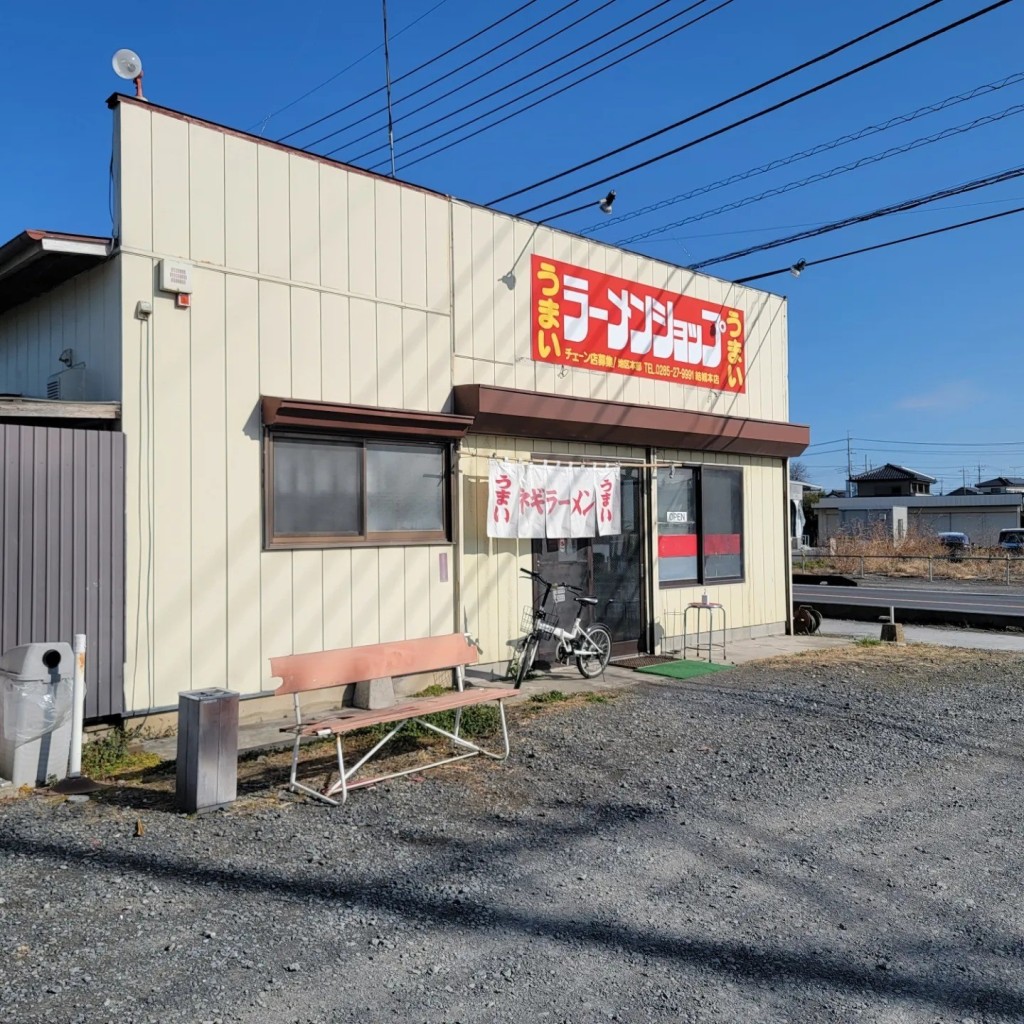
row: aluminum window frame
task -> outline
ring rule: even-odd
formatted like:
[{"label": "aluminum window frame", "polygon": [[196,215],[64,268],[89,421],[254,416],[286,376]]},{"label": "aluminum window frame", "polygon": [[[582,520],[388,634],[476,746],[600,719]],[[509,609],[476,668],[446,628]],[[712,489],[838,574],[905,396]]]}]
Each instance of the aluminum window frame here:
[{"label": "aluminum window frame", "polygon": [[[697,517],[697,578],[682,580],[663,580],[658,572],[658,590],[672,590],[708,586],[741,584],[747,582],[746,571],[747,558],[745,509],[746,503],[746,493],[745,489],[746,475],[742,466],[686,463],[674,463],[676,468],[694,471],[695,506]],[[740,499],[741,547],[740,558],[741,566],[739,575],[733,576],[708,577],[706,573],[705,534],[705,513],[703,479],[704,471],[725,472],[738,474],[740,479],[739,495]],[[655,504],[654,555],[660,561],[657,547],[661,532],[660,510],[657,506],[660,501],[661,491],[658,487],[659,502]],[[657,468],[654,475],[656,481],[659,474],[672,468],[668,464]]]},{"label": "aluminum window frame", "polygon": [[[366,547],[422,546],[451,544],[453,532],[453,510],[452,506],[454,461],[452,441],[434,440],[420,436],[366,434],[356,435],[331,431],[314,431],[283,427],[265,427],[263,441],[263,550],[312,550]],[[360,533],[277,534],[275,528],[274,449],[276,440],[316,441],[360,448]],[[441,455],[442,507],[442,527],[435,531],[367,531],[368,514],[367,471],[367,451],[370,444],[385,446],[389,444],[437,449]]]}]

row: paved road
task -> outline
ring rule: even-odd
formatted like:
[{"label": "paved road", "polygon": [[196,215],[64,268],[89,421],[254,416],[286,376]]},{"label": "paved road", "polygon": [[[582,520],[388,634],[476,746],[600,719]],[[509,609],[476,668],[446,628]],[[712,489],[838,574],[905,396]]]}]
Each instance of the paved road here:
[{"label": "paved road", "polygon": [[[904,630],[906,641],[910,644],[918,643],[950,647],[989,651],[1002,651],[1024,654],[1024,635],[1016,632],[948,627],[905,625]],[[825,617],[817,633],[811,638],[822,643],[829,641],[834,644],[843,638],[861,638],[880,639],[880,624],[875,622],[832,619]],[[786,640],[801,639],[786,636]]]},{"label": "paved road", "polygon": [[794,602],[825,606],[830,605],[853,605],[884,608],[892,606],[899,608],[1024,617],[1024,594],[1018,591],[1001,591],[996,588],[980,591],[936,586],[930,587],[893,585],[844,587],[824,585],[794,584]]}]

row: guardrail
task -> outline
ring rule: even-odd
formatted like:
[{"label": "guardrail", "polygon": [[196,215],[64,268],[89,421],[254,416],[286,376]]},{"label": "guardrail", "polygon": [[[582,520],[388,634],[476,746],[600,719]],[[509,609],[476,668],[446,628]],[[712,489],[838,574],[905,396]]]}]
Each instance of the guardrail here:
[{"label": "guardrail", "polygon": [[869,563],[873,564],[872,574],[908,578],[927,578],[930,583],[935,579],[972,581],[977,580],[1002,582],[1007,586],[1017,583],[1024,585],[1024,557],[1005,553],[985,555],[942,555],[852,554],[844,555],[798,553],[793,555],[793,569],[820,571],[865,578]]}]

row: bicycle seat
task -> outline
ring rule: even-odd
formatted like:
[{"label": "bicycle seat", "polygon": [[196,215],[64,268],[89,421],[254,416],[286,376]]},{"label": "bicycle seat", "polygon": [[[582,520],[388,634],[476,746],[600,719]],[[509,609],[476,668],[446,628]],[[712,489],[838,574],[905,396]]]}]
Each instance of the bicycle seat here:
[{"label": "bicycle seat", "polygon": [[577,596],[575,599],[579,604],[584,605],[595,605],[598,603],[598,599],[593,597],[581,597]]}]

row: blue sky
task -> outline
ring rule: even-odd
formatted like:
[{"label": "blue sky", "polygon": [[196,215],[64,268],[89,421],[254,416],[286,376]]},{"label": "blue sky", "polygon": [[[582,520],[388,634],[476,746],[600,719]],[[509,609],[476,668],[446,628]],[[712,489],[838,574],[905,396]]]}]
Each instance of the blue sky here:
[{"label": "blue sky", "polygon": [[[113,50],[128,45],[144,57],[146,94],[155,102],[276,139],[384,84],[378,0],[288,5],[260,0],[179,3],[172,12],[153,5],[96,6],[60,1],[45,5],[8,6],[0,51],[8,85],[0,99],[8,143],[0,168],[0,238],[30,227],[106,234],[110,117],[103,100],[122,85],[109,68]],[[850,432],[855,467],[898,461],[941,478],[946,489],[978,475],[1024,474],[1024,426],[1019,422],[1024,261],[1023,214],[778,278],[762,284],[789,297],[791,419],[810,424],[815,448],[805,458],[815,482],[841,487]],[[506,14],[505,24],[394,87],[395,117],[429,101],[428,109],[396,122],[398,176],[483,203],[664,126],[920,5],[913,0],[822,3],[818,0],[734,0],[704,21],[492,130],[412,166],[407,150],[457,121],[414,136],[412,130],[530,71],[653,6],[656,0],[581,0],[559,14],[566,0],[540,0],[514,15],[523,0],[389,0],[393,79]],[[1017,0],[981,19],[745,127],[629,175],[620,169],[766,106],[985,6],[985,0],[944,0],[931,9],[813,69],[592,168],[499,206],[513,212],[601,177],[601,185],[537,213],[538,218],[597,198],[615,187],[616,217],[1023,71],[1024,3]],[[1024,164],[1024,112],[809,186],[663,232],[630,247],[684,265]],[[615,242],[1024,103],[1024,81],[850,144],[623,223],[604,223],[596,208],[558,221],[557,225]],[[708,269],[724,279],[745,276],[1024,205],[1024,178]],[[301,145],[369,113],[372,117],[315,150],[346,143],[338,156],[350,159],[387,140],[379,95],[290,140]],[[692,0],[674,0],[570,60],[458,117],[465,120],[684,9]],[[451,69],[543,18],[545,24],[457,75]],[[528,46],[531,51],[490,76],[481,72]],[[352,63],[356,65],[301,101],[281,109]],[[466,88],[443,101],[439,94],[461,84]],[[658,38],[678,21],[632,45]],[[386,159],[382,148],[361,164]]]}]

